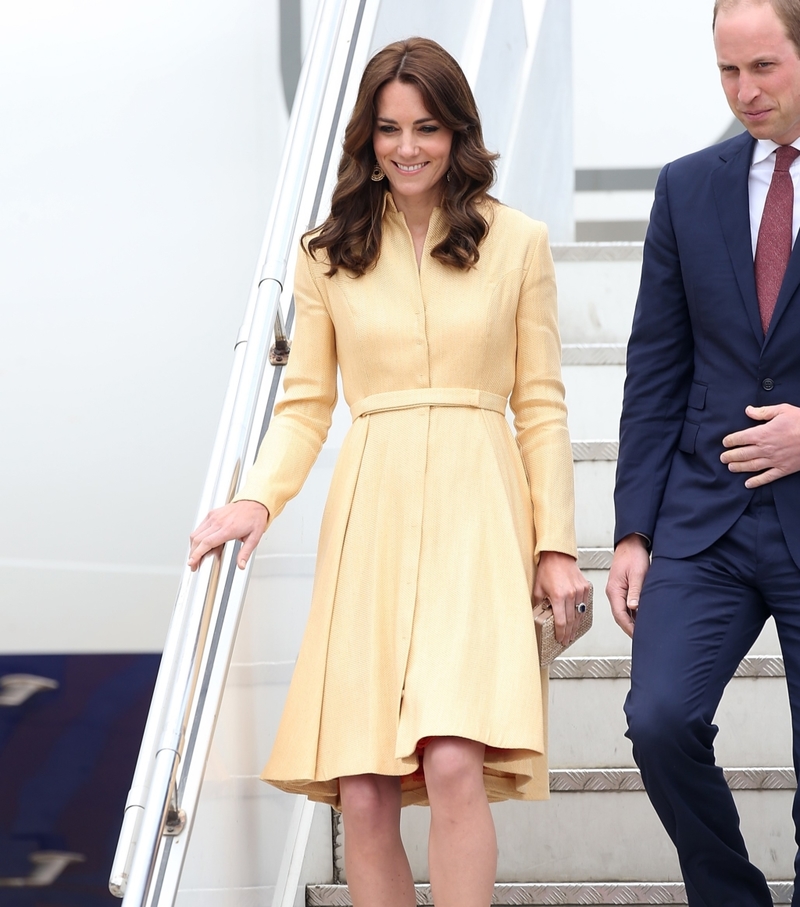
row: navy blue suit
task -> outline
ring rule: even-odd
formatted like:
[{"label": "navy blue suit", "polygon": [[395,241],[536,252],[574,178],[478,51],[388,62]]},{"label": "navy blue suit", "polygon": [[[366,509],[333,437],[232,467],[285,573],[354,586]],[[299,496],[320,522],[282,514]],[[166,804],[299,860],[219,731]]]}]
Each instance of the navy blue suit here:
[{"label": "navy blue suit", "polygon": [[[756,424],[745,416],[744,407],[788,403],[800,407],[800,243],[795,245],[766,338],[761,326],[755,285],[748,199],[748,179],[754,140],[747,133],[672,163],[661,172],[645,246],[641,285],[630,339],[617,473],[615,542],[636,531],[653,540],[653,561],[642,592],[633,643],[632,689],[625,707],[635,756],[651,800],[677,847],[691,906],[766,905],[772,903],[762,874],[748,862],[734,804],[713,755],[714,714],[725,686],[769,616],[775,617],[785,660],[794,727],[800,729],[800,474],[792,474],[753,492],[743,485],[748,474],[732,473],[720,461],[723,436]],[[795,731],[795,766],[800,755],[800,738]]]}]

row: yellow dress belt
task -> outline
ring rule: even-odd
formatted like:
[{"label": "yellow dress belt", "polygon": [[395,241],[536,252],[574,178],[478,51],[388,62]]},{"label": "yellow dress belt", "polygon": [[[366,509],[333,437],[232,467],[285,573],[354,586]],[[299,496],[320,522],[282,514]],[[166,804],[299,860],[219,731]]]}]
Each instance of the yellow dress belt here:
[{"label": "yellow dress belt", "polygon": [[364,415],[371,413],[428,406],[468,407],[491,410],[504,415],[508,399],[503,396],[475,389],[463,388],[416,388],[370,395],[354,403],[350,408],[353,421]]}]

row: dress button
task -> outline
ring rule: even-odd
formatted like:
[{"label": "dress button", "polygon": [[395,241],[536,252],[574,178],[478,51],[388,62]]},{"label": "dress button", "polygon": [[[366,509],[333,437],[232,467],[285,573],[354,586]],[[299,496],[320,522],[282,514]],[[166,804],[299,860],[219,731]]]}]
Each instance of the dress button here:
[{"label": "dress button", "polygon": [[775,384],[772,378],[765,378],[762,382],[762,387],[764,391],[770,391],[774,389]]}]

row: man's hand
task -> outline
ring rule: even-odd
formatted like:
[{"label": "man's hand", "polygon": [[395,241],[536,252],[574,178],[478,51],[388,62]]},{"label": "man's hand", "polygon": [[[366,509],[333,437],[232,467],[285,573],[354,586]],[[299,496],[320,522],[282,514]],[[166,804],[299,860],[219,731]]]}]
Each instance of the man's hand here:
[{"label": "man's hand", "polygon": [[758,407],[748,406],[744,412],[751,419],[763,422],[763,424],[730,434],[723,439],[723,446],[727,449],[719,457],[731,472],[760,472],[744,481],[747,488],[756,488],[800,470],[800,408],[786,403],[778,405]]},{"label": "man's hand", "polygon": [[633,637],[635,616],[643,583],[650,564],[650,558],[643,537],[632,533],[621,540],[615,549],[606,589],[606,594],[610,603],[614,619],[627,635]]}]

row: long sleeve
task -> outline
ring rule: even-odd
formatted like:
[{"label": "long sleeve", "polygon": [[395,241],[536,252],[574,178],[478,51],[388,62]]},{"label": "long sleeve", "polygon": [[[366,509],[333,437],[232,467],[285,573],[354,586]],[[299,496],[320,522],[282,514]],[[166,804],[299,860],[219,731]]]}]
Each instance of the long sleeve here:
[{"label": "long sleeve", "polygon": [[555,273],[546,230],[543,228],[531,251],[521,287],[516,319],[517,347],[515,382],[510,399],[518,441],[530,484],[536,538],[535,555],[544,550],[554,550],[577,556],[574,523],[574,487],[572,454],[567,425],[567,414],[561,377],[561,349],[558,325]]},{"label": "long sleeve", "polygon": [[680,259],[670,216],[667,167],[662,172],[657,185],[655,201],[645,245],[642,276],[628,349],[627,372],[620,428],[620,445],[615,493],[616,524],[615,544],[634,531],[652,539],[670,469],[682,430],[693,370],[693,338]]},{"label": "long sleeve", "polygon": [[270,523],[280,513],[287,502],[299,492],[315,461],[327,436],[337,398],[337,359],[334,327],[324,297],[323,277],[314,278],[310,256],[301,248],[298,258],[294,285],[296,324],[292,348],[285,374],[284,396],[276,406],[273,417],[254,464],[248,473],[240,491],[234,500],[253,500],[264,504],[270,512]]}]

